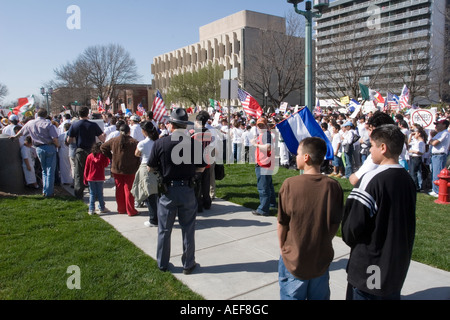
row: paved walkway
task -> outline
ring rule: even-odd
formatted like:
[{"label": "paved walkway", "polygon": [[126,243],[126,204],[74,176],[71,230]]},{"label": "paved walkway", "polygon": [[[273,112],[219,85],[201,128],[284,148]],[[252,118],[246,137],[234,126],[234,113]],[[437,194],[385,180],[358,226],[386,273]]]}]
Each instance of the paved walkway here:
[{"label": "paved walkway", "polygon": [[[169,271],[194,291],[208,300],[279,300],[279,289],[277,275],[279,252],[277,236],[277,222],[275,217],[261,217],[252,215],[250,209],[219,199],[215,199],[211,209],[198,214],[196,233],[196,260],[199,265],[191,275],[183,275],[181,262],[182,248],[181,229],[176,221],[172,235],[172,250]],[[144,226],[144,222],[148,220],[147,208],[137,208],[142,213],[137,216],[118,215],[112,183],[107,180],[104,190],[106,205],[112,212],[100,216],[152,258],[156,259],[157,228]],[[412,262],[402,292],[402,300],[450,300],[450,272],[439,270],[417,262]],[[347,283],[345,269],[349,255],[349,247],[337,236],[333,241],[335,256],[330,268],[331,300],[344,300]],[[85,203],[89,196],[85,194]]]}]

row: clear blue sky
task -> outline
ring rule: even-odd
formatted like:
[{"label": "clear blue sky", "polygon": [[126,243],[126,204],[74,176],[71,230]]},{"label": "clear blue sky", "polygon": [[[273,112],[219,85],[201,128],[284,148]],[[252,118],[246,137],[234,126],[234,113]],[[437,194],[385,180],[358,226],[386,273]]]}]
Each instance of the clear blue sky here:
[{"label": "clear blue sky", "polygon": [[[3,101],[3,105],[10,101],[33,94],[39,96],[39,88],[54,78],[54,69],[72,61],[89,46],[116,43],[122,45],[136,61],[141,78],[140,83],[151,83],[151,65],[154,57],[199,41],[199,27],[242,10],[250,10],[284,17],[294,7],[285,0],[203,0],[185,1],[175,0],[169,1],[149,0],[2,0],[0,7],[0,82],[8,87],[9,94]],[[81,11],[81,30],[69,30],[66,25],[69,15],[66,9],[71,5],[77,5]]]}]

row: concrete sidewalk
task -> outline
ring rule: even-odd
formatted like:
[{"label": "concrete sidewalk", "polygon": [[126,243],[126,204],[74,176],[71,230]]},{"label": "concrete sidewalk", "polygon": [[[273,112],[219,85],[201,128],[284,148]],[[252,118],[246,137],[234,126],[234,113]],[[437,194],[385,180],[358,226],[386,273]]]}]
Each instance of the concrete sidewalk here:
[{"label": "concrete sidewalk", "polygon": [[[191,275],[184,275],[181,262],[182,248],[181,228],[175,221],[172,237],[171,264],[169,270],[176,277],[194,291],[208,300],[279,300],[278,275],[277,271],[279,255],[277,235],[277,222],[275,217],[262,217],[252,215],[251,210],[220,199],[215,199],[211,209],[198,214],[196,232],[196,260],[199,265]],[[152,258],[156,259],[157,235],[157,228],[144,226],[144,222],[149,219],[147,208],[137,208],[142,213],[137,216],[118,215],[112,181],[106,181],[104,191],[106,205],[112,212],[99,216]],[[402,300],[450,300],[450,272],[439,270],[417,262],[412,262],[402,292]],[[331,300],[344,300],[347,285],[345,268],[349,257],[349,247],[337,236],[333,242],[335,253],[334,259],[330,267]],[[88,193],[83,200],[88,203]],[[74,189],[68,189],[72,194]]]}]

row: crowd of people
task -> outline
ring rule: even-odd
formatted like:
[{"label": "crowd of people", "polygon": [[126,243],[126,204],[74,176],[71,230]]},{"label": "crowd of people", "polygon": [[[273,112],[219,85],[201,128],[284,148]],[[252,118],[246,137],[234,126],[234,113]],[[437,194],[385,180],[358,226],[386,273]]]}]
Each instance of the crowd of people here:
[{"label": "crowd of people", "polygon": [[[281,252],[279,267],[280,294],[283,299],[314,298],[329,299],[328,268],[333,256],[331,242],[342,220],[343,239],[352,249],[349,264],[349,278],[348,299],[373,298],[380,297],[397,299],[409,264],[414,236],[414,223],[416,192],[427,192],[436,198],[439,191],[433,182],[447,163],[450,144],[449,120],[450,110],[436,113],[435,129],[429,130],[410,121],[408,113],[389,114],[379,111],[358,115],[339,113],[330,108],[315,117],[334,149],[334,160],[324,160],[327,149],[323,139],[311,137],[301,141],[297,154],[290,154],[275,125],[290,116],[290,112],[265,114],[258,118],[247,117],[241,111],[226,116],[202,110],[190,118],[185,109],[175,108],[162,122],[156,123],[151,112],[144,116],[104,113],[99,122],[91,121],[89,109],[84,106],[74,118],[69,114],[52,118],[45,109],[39,109],[34,118],[19,119],[16,115],[1,119],[1,133],[20,142],[25,184],[31,188],[42,188],[43,197],[53,197],[55,183],[71,185],[77,198],[83,199],[85,188],[89,189],[88,214],[111,212],[106,206],[103,196],[106,169],[110,168],[114,183],[117,214],[138,215],[137,205],[147,204],[150,219],[144,225],[158,228],[157,261],[160,271],[168,270],[172,229],[177,216],[182,230],[183,244],[183,273],[190,274],[195,268],[195,221],[197,213],[211,208],[215,193],[215,168],[224,163],[254,163],[260,205],[252,213],[259,216],[269,216],[271,207],[278,209],[278,234]],[[394,276],[383,278],[383,288],[370,288],[365,284],[366,269],[360,269],[368,263],[391,268]],[[303,170],[303,175],[285,180],[276,199],[272,178],[278,166]],[[336,178],[348,179],[355,187],[344,206],[342,190]],[[373,259],[373,251],[360,243],[372,243],[375,248],[383,236],[387,236],[384,253]],[[385,222],[394,211],[401,218],[391,222]],[[374,234],[366,230],[368,224],[380,226]],[[311,296],[303,289],[309,285],[317,287]],[[391,232],[402,235],[406,241],[400,244]],[[388,194],[398,194],[392,202]],[[395,252],[402,252],[401,256],[392,257]],[[300,256],[305,262],[299,263]]]}]

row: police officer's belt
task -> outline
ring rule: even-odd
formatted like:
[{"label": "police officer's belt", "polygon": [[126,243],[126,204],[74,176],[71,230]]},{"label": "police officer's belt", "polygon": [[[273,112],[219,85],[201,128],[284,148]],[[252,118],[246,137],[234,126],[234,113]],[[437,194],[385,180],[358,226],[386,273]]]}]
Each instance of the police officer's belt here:
[{"label": "police officer's belt", "polygon": [[167,185],[171,187],[186,186],[190,186],[190,180],[172,180],[167,183]]}]

